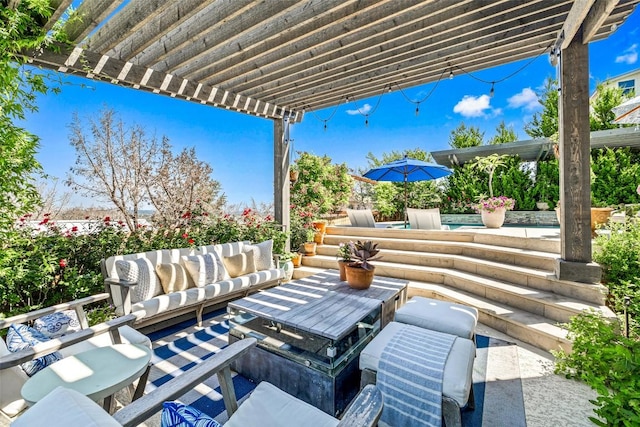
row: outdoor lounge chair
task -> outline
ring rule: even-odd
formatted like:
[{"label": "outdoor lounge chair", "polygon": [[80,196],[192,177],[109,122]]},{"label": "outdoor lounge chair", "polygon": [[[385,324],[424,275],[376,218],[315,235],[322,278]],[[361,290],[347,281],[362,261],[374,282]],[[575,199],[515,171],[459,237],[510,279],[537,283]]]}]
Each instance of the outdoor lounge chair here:
[{"label": "outdoor lounge chair", "polygon": [[[180,397],[212,375],[217,374],[229,420],[225,423],[226,427],[255,425],[268,426],[304,426],[308,425],[333,427],[346,426],[376,426],[382,410],[382,396],[375,386],[371,385],[362,390],[339,420],[265,382],[260,383],[248,398],[239,406],[237,401],[231,376],[230,365],[257,344],[256,338],[247,338],[230,345],[223,350],[189,370],[165,383],[139,399],[110,416],[96,404],[84,396],[70,390],[58,388],[36,404],[14,423],[15,427],[27,426],[32,427],[42,426],[51,427],[75,425],[92,426],[137,426],[162,409],[163,403]],[[55,411],[56,417],[47,416]]]},{"label": "outdoor lounge chair", "polygon": [[375,220],[372,213],[370,209],[357,210],[351,209],[346,209],[347,214],[350,220],[351,226],[356,227],[362,227],[375,228]]},{"label": "outdoor lounge chair", "polygon": [[432,230],[449,230],[449,226],[443,224],[442,226],[439,208],[427,209],[421,209],[407,208],[407,214],[411,229]]}]

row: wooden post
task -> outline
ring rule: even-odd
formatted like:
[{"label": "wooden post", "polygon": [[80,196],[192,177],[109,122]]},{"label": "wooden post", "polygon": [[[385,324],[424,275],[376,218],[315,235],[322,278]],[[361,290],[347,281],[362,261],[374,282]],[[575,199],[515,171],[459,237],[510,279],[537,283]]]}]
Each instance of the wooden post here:
[{"label": "wooden post", "polygon": [[[289,152],[290,143],[289,132],[289,122],[287,117],[283,119],[274,119],[274,200],[275,220],[279,223],[283,225],[285,232],[290,230],[290,207]],[[286,251],[290,251],[290,241],[288,238],[284,246]]]},{"label": "wooden post", "polygon": [[565,50],[561,52],[560,72],[559,123],[561,220],[561,257],[556,264],[556,275],[558,279],[589,283],[598,283],[601,278],[601,268],[592,261],[592,251],[590,221],[590,146],[588,45],[582,42],[582,27]]}]

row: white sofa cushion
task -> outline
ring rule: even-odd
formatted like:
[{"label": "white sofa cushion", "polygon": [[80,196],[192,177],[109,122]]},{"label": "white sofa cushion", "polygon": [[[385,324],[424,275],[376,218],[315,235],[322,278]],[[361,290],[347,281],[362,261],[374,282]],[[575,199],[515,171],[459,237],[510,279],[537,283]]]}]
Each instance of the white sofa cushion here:
[{"label": "white sofa cushion", "polygon": [[137,284],[131,288],[131,302],[134,303],[141,301],[147,300],[162,293],[162,287],[159,279],[155,271],[155,267],[149,259],[145,258],[139,258],[134,260],[117,260],[115,264],[118,276],[122,280],[137,282]]},{"label": "white sofa cushion", "polygon": [[254,255],[255,266],[257,271],[267,270],[269,269],[274,268],[273,253],[273,240],[268,240],[257,244],[245,245],[243,250],[244,252],[253,251]]},{"label": "white sofa cushion", "polygon": [[212,252],[200,255],[183,256],[182,261],[186,269],[189,273],[196,286],[201,287],[206,285],[223,279],[225,275],[224,266],[217,253],[216,252]]},{"label": "white sofa cushion", "polygon": [[269,427],[298,427],[303,426],[326,427],[334,427],[338,425],[338,420],[305,402],[299,400],[267,382],[261,382],[252,393],[249,398],[242,403],[237,410],[223,426],[228,427],[264,426]]},{"label": "white sofa cushion", "polygon": [[[466,404],[472,384],[473,365],[475,353],[475,346],[472,340],[456,337],[444,367],[443,382],[443,395],[456,400],[462,408]],[[417,326],[409,325],[396,322],[390,322],[379,333],[363,350],[360,355],[359,364],[361,370],[368,369],[377,372],[381,356],[384,349],[395,333],[404,328],[417,328]]]},{"label": "white sofa cushion", "polygon": [[77,391],[59,386],[14,421],[10,426],[15,427],[68,427],[72,426],[93,427],[120,427],[120,424],[98,405],[90,399]]},{"label": "white sofa cushion", "polygon": [[136,312],[140,311],[144,312],[144,317],[152,316],[182,307],[193,305],[205,300],[205,293],[204,288],[195,287],[182,291],[176,292],[169,294],[162,294],[148,300],[142,301],[132,305],[132,312],[138,314]]}]

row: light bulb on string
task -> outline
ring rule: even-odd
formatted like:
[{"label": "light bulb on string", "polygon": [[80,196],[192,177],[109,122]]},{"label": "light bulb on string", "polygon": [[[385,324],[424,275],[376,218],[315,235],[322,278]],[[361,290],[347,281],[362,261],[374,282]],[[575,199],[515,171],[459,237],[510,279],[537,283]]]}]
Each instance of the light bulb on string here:
[{"label": "light bulb on string", "polygon": [[490,97],[493,98],[495,92],[494,87],[495,82],[491,82],[491,88],[489,94]]},{"label": "light bulb on string", "polygon": [[419,116],[419,104],[418,102],[416,106],[415,113],[416,117]]},{"label": "light bulb on string", "polygon": [[368,116],[366,116],[365,123],[365,127],[368,127],[369,123],[368,118]]},{"label": "light bulb on string", "polygon": [[454,78],[454,74],[452,70],[451,70],[449,74],[449,78],[450,80]]},{"label": "light bulb on string", "polygon": [[326,133],[327,129],[327,122],[325,119],[323,129]]}]

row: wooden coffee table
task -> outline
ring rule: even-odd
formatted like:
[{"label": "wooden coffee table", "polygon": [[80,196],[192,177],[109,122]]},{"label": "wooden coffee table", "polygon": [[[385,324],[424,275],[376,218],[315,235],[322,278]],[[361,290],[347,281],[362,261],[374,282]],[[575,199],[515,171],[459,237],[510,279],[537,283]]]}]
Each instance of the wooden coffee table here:
[{"label": "wooden coffee table", "polygon": [[111,396],[116,392],[128,386],[142,376],[134,397],[139,397],[145,386],[152,352],[148,347],[130,344],[117,344],[107,347],[102,347],[65,357],[40,371],[26,381],[22,388],[21,393],[27,404],[33,405],[57,387],[61,386],[73,389],[96,401],[104,399],[104,408],[109,412],[111,405]]}]

